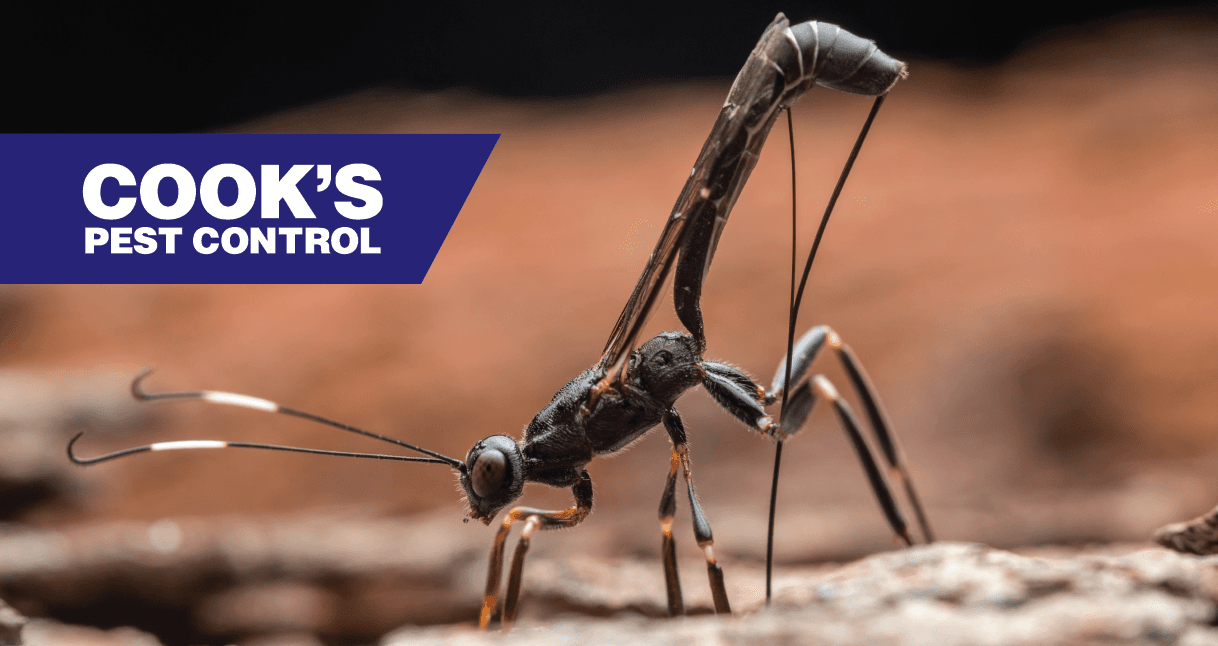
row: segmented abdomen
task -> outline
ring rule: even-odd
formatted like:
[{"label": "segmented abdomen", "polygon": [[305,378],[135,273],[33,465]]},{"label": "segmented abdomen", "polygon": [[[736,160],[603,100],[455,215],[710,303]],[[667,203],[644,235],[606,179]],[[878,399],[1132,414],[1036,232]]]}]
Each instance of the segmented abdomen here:
[{"label": "segmented abdomen", "polygon": [[[790,26],[784,15],[779,14],[763,34],[736,80],[725,104],[745,111],[744,124],[752,128],[769,120],[758,133],[762,141],[778,111],[787,107],[815,84],[854,94],[877,96],[887,93],[897,81],[906,76],[906,65],[879,50],[874,41],[859,37],[834,24],[812,21]],[[752,141],[754,147],[759,150],[758,141]]]},{"label": "segmented abdomen", "polygon": [[[898,80],[906,76],[906,65],[879,50],[874,41],[859,37],[833,24],[810,21],[789,27],[786,40],[794,39],[797,48],[784,55],[788,58],[780,64],[784,66],[784,74],[796,73],[808,83],[812,82],[827,87],[855,94],[877,96],[888,92]],[[793,63],[800,66],[788,71]]]}]

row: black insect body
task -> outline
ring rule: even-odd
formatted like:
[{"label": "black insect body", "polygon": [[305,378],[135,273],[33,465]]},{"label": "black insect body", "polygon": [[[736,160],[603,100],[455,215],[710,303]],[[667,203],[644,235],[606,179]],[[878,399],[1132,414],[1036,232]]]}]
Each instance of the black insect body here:
[{"label": "black insect body", "polygon": [[[669,414],[676,399],[689,389],[703,382],[706,373],[692,337],[677,333],[665,333],[650,341],[632,355],[626,384],[618,390],[599,398],[591,409],[586,408],[589,392],[605,375],[598,365],[582,373],[561,389],[547,406],[529,423],[519,446],[508,436],[492,436],[474,446],[466,460],[468,475],[462,474],[461,481],[469,498],[472,517],[489,523],[498,512],[517,498],[525,480],[559,487],[575,486],[584,466],[596,456],[617,452],[659,424]],[[483,465],[507,464],[508,468],[484,469]]]},{"label": "black insect body", "polygon": [[592,508],[591,478],[583,467],[597,455],[614,453],[662,423],[672,443],[672,463],[660,505],[663,554],[670,614],[683,614],[672,529],[676,506],[675,486],[679,470],[684,476],[692,512],[695,538],[705,554],[716,612],[731,612],[722,572],[713,554],[713,536],[694,489],[684,425],[673,404],[688,390],[701,384],[723,408],[748,427],[776,439],[798,432],[812,409],[818,395],[831,401],[857,452],[888,521],[898,536],[908,544],[913,542],[892,491],[853,412],[823,375],[807,376],[810,365],[827,343],[842,361],[868,411],[875,411],[872,424],[891,471],[906,484],[920,521],[924,522],[878,399],[853,354],[828,327],[820,326],[809,331],[796,345],[791,373],[793,388],[781,425],[764,410],[782,397],[786,382],[785,361],[780,365],[769,392],[736,367],[703,359],[693,336],[675,332],[662,333],[631,353],[623,383],[596,398],[593,391],[606,374],[602,366],[595,366],[569,382],[531,422],[519,444],[507,436],[493,436],[476,444],[467,457],[461,481],[470,501],[470,516],[489,524],[499,511],[518,498],[526,481],[572,488],[576,504],[567,510],[549,511],[522,507],[512,508],[504,519],[494,542],[481,622],[486,627],[497,600],[507,533],[515,521],[526,521],[513,563],[502,617],[507,624],[514,620],[524,559],[533,531],[571,527],[583,521]]},{"label": "black insect body", "polygon": [[[512,563],[501,620],[509,626],[517,613],[524,559],[534,531],[576,526],[591,512],[593,492],[586,465],[598,455],[613,454],[662,424],[672,443],[671,466],[658,508],[669,612],[676,615],[684,611],[676,564],[672,525],[676,510],[676,482],[679,474],[685,479],[696,541],[704,553],[716,612],[731,611],[722,572],[713,552],[712,531],[695,493],[684,425],[674,405],[683,393],[701,384],[721,407],[746,426],[777,441],[799,431],[819,397],[830,401],[855,449],[887,519],[896,534],[908,544],[913,542],[888,479],[899,481],[927,541],[932,538],[887,419],[872,386],[851,350],[826,326],[815,327],[794,343],[795,314],[802,290],[793,293],[789,348],[768,391],[736,367],[704,359],[707,343],[699,305],[702,286],[724,225],[778,114],[815,84],[878,97],[863,131],[864,136],[885,94],[905,73],[905,65],[880,52],[873,43],[826,23],[808,22],[790,27],[781,13],[763,34],[737,79],[654,250],[616,324],[599,362],[567,383],[529,423],[520,441],[499,434],[477,442],[463,461],[394,439],[251,396],[212,391],[149,394],[142,389],[143,373],[132,383],[133,394],[140,400],[195,399],[296,416],[389,442],[428,457],[337,452],[242,442],[203,441],[163,442],[83,460],[72,452],[79,435],[67,446],[70,459],[79,464],[93,464],[140,452],[206,448],[255,448],[354,457],[445,464],[457,471],[469,505],[468,516],[489,524],[521,496],[526,481],[572,489],[574,504],[565,511],[511,507],[504,516],[494,539],[480,624],[487,627],[497,606],[507,534],[517,521],[523,525]],[[878,448],[873,448],[854,414],[825,377],[808,374],[811,364],[826,345],[841,362],[864,407]],[[675,263],[674,300],[677,315],[690,333],[664,332],[635,349],[641,329]],[[862,141],[861,135],[824,218],[828,215]],[[765,408],[782,401],[778,422]]]}]

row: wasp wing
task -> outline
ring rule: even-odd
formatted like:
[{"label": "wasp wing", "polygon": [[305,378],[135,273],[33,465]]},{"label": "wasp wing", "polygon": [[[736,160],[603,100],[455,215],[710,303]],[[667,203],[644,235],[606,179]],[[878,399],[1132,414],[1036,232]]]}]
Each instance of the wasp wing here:
[{"label": "wasp wing", "polygon": [[619,317],[604,350],[601,366],[611,375],[621,368],[637,342],[639,333],[661,292],[683,240],[688,220],[676,209],[669,219],[627,303]]},{"label": "wasp wing", "polygon": [[780,13],[763,34],[738,76],[631,296],[617,321],[605,348],[601,364],[610,375],[619,371],[638,341],[638,335],[651,312],[675,260],[677,265],[674,292],[674,302],[678,317],[704,350],[706,344],[699,302],[703,283],[728,216],[758,159],[761,147],[780,110],[786,85],[781,69],[774,65],[769,55],[786,43],[788,20]]}]

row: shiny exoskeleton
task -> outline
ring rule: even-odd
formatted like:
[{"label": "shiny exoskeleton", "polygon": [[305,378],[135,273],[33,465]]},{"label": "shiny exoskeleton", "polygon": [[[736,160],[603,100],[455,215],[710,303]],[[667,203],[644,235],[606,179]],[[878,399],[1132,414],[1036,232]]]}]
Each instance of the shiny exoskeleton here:
[{"label": "shiny exoskeleton", "polygon": [[469,499],[470,517],[489,523],[501,509],[518,498],[526,480],[556,487],[573,487],[580,481],[583,469],[594,457],[618,451],[661,423],[679,396],[706,379],[706,370],[691,336],[675,333],[665,333],[651,340],[631,356],[626,380],[618,389],[601,397],[588,409],[589,392],[604,376],[604,369],[598,365],[586,370],[559,390],[549,404],[538,413],[528,425],[519,444],[511,437],[499,435],[486,438],[472,448],[466,460],[468,472],[460,477]]}]

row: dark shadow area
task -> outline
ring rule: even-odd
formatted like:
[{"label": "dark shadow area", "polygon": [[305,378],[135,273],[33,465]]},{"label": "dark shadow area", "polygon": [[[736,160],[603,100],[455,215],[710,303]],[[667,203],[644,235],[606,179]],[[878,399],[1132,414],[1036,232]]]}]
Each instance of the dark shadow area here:
[{"label": "dark shadow area", "polygon": [[641,82],[732,76],[760,33],[780,10],[795,22],[818,18],[877,41],[892,54],[983,64],[999,61],[1028,40],[1053,29],[1150,9],[1214,14],[1210,3],[1161,3],[1127,0],[1098,4],[1023,4],[1003,12],[987,5],[942,5],[872,1],[833,5],[809,2],[761,2],[745,6],[730,2],[618,5],[567,3],[374,3],[321,9],[288,3],[215,5],[78,4],[68,8],[29,4],[5,11],[5,59],[12,62],[4,81],[8,114],[0,128],[7,132],[175,132],[213,129],[271,112],[382,85],[424,90],[464,87],[506,96],[563,96],[594,93]]},{"label": "dark shadow area", "polygon": [[1128,453],[1137,436],[1125,423],[1120,402],[1116,394],[1122,379],[1121,366],[1107,357],[1084,332],[1066,329],[1022,353],[1016,379],[1016,391],[1031,429],[1037,452],[1045,458],[1054,460],[1080,480],[1101,479],[1105,474],[1094,469],[1112,462],[1114,457]]}]

